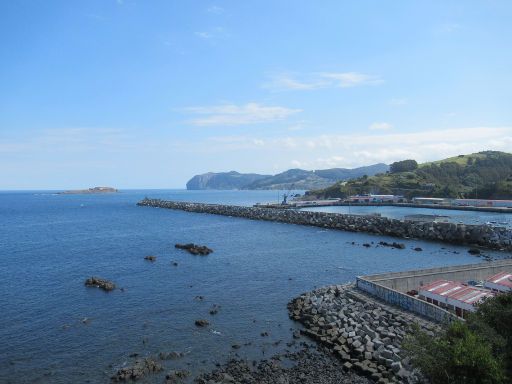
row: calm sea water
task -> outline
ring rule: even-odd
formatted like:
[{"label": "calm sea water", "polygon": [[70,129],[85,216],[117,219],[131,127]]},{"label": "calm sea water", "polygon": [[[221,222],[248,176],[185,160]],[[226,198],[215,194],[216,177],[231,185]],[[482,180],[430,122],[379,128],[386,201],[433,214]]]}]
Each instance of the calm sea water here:
[{"label": "calm sea water", "polygon": [[[129,355],[136,353],[142,356],[171,351],[187,352],[184,359],[165,361],[165,369],[186,368],[196,374],[211,369],[216,362],[222,362],[235,354],[231,344],[253,343],[236,351],[241,357],[254,358],[266,357],[284,347],[284,342],[275,347],[273,342],[290,339],[290,329],[297,326],[288,319],[286,305],[291,298],[317,286],[350,281],[360,274],[477,262],[482,260],[467,253],[466,248],[412,240],[406,241],[407,250],[362,247],[361,243],[393,239],[309,227],[142,207],[137,207],[136,202],[146,196],[173,199],[246,205],[275,199],[275,192],[257,191],[201,191],[145,190],[106,195],[57,195],[45,192],[0,192],[0,383],[64,383],[107,382],[117,368],[132,360]],[[107,293],[83,286],[84,279],[92,275],[109,278],[125,289]],[[173,247],[176,242],[194,242],[210,246],[216,251],[207,257],[192,256]],[[209,328],[197,329],[193,322],[202,317],[212,322]],[[217,316],[210,316],[208,312],[213,303],[222,306]],[[142,382],[161,383],[163,375],[155,375]],[[142,259],[149,254],[157,255],[157,261],[153,264]],[[411,251],[416,246],[422,247],[424,252]],[[504,257],[500,253],[488,252],[491,256]],[[269,337],[261,337],[260,332],[269,332]],[[196,296],[205,296],[202,302]]]}]

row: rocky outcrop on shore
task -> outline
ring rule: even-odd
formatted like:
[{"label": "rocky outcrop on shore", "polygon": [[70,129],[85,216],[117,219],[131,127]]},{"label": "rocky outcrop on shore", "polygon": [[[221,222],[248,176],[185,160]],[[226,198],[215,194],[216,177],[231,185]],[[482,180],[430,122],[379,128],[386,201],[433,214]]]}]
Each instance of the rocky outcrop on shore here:
[{"label": "rocky outcrop on shore", "polygon": [[300,351],[281,354],[276,355],[267,360],[249,362],[245,360],[232,360],[214,371],[201,375],[195,379],[194,383],[201,384],[291,384],[295,383],[320,384],[370,384],[369,380],[365,378],[344,370],[340,361],[333,355],[321,347],[316,347],[305,344]]},{"label": "rocky outcrop on shore", "polygon": [[162,371],[163,367],[156,361],[150,358],[143,358],[135,361],[134,365],[121,368],[110,379],[115,382],[121,382],[125,381],[138,380],[151,373]]},{"label": "rocky outcrop on shore", "polygon": [[469,244],[494,249],[512,251],[512,230],[504,227],[494,227],[486,225],[473,225],[438,222],[421,223],[417,222],[408,222],[384,217],[340,214],[332,213],[253,207],[167,201],[163,200],[146,198],[138,203],[139,206],[146,206],[181,210],[190,212],[214,214],[252,219],[321,227],[356,232],[364,232],[381,235],[385,235],[402,238],[413,238],[459,244]]},{"label": "rocky outcrop on shore", "polygon": [[302,323],[305,327],[304,333],[325,346],[343,361],[343,367],[348,370],[354,370],[360,374],[366,376],[379,383],[399,382],[408,383],[415,383],[419,378],[419,373],[412,368],[407,357],[403,353],[401,349],[402,341],[409,331],[412,324],[417,324],[424,330],[433,336],[438,329],[438,325],[422,318],[383,303],[369,296],[350,285],[338,285],[323,288],[301,295],[290,302],[288,306],[289,312],[291,318]]},{"label": "rocky outcrop on shore", "polygon": [[101,289],[108,292],[114,290],[116,287],[114,283],[108,280],[96,277],[92,277],[85,280],[85,286],[92,287],[100,288]]},{"label": "rocky outcrop on shore", "polygon": [[201,255],[205,256],[208,255],[214,251],[206,246],[202,246],[191,243],[187,243],[189,244],[175,244],[175,248],[185,250],[194,255]]}]

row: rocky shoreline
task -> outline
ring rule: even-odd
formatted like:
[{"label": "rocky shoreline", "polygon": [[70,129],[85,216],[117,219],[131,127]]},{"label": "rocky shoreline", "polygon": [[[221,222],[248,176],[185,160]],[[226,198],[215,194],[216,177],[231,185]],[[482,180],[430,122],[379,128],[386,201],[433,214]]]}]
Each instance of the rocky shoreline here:
[{"label": "rocky shoreline", "polygon": [[326,287],[301,295],[290,302],[288,306],[290,317],[304,325],[304,333],[326,347],[330,351],[335,354],[344,362],[343,367],[349,371],[353,370],[377,383],[389,383],[393,382],[414,383],[420,380],[420,373],[411,367],[409,360],[403,353],[401,348],[402,342],[410,330],[411,325],[416,324],[422,329],[433,336],[439,328],[438,324],[379,301],[357,289],[352,285],[337,285]]},{"label": "rocky shoreline", "polygon": [[311,226],[356,232],[365,232],[373,234],[391,236],[401,238],[412,238],[464,245],[474,245],[487,248],[508,251],[512,251],[512,230],[502,227],[494,227],[486,225],[473,225],[438,222],[419,223],[386,218],[387,217],[354,215],[331,213],[251,207],[169,201],[145,198],[136,205],[163,208],[199,213],[204,213],[245,218],[249,219],[281,222],[286,223]]},{"label": "rocky shoreline", "polygon": [[323,347],[303,343],[300,351],[274,355],[269,359],[251,363],[245,360],[233,360],[213,371],[196,377],[193,383],[202,384],[291,384],[295,383],[314,384],[368,384],[372,382],[352,372],[344,370],[341,361]]}]

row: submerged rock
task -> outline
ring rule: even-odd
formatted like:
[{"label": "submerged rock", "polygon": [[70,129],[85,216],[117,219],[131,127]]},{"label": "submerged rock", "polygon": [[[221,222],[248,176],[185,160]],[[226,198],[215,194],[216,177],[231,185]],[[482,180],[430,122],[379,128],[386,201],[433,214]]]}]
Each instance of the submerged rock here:
[{"label": "submerged rock", "polygon": [[181,249],[185,250],[194,255],[201,255],[205,256],[213,252],[214,251],[206,246],[202,246],[191,243],[185,244],[181,244],[177,243],[179,244],[175,244],[175,248]]},{"label": "submerged rock", "polygon": [[209,322],[207,320],[203,319],[200,319],[195,321],[195,325],[199,327],[205,327],[209,325]]},{"label": "submerged rock", "polygon": [[469,253],[473,255],[477,255],[481,254],[481,251],[477,248],[471,248],[468,250],[468,254]]},{"label": "submerged rock", "polygon": [[131,366],[124,367],[119,369],[111,378],[112,381],[116,382],[132,380],[136,380],[140,379],[148,374],[158,372],[163,369],[161,365],[153,359],[149,358],[145,358],[136,360],[134,364]]},{"label": "submerged rock", "polygon": [[92,287],[94,287],[102,289],[108,292],[114,290],[116,287],[114,283],[108,280],[96,277],[90,277],[92,278],[88,278],[85,282],[85,286]]},{"label": "submerged rock", "polygon": [[160,360],[173,360],[181,358],[184,356],[184,353],[182,352],[173,351],[168,353],[162,352],[160,352],[159,355]]},{"label": "submerged rock", "polygon": [[384,241],[380,241],[379,244],[383,246],[390,247],[398,249],[405,249],[405,244],[401,243],[394,242],[392,243],[388,243]]},{"label": "submerged rock", "polygon": [[166,384],[170,384],[179,383],[181,382],[190,375],[190,372],[186,370],[171,370],[166,376]]},{"label": "submerged rock", "polygon": [[153,262],[156,261],[157,257],[156,259],[156,256],[152,255],[149,255],[144,257],[145,260]]}]

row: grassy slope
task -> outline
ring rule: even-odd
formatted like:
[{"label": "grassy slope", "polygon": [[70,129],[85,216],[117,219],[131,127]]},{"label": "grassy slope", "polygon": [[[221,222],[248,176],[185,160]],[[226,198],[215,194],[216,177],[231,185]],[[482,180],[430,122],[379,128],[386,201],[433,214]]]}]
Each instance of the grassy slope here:
[{"label": "grassy slope", "polygon": [[311,195],[319,197],[343,197],[354,194],[363,193],[402,194],[408,197],[421,196],[444,197],[489,198],[512,199],[512,154],[492,151],[487,151],[474,154],[460,156],[419,165],[418,169],[410,172],[387,173],[365,178],[361,178],[342,183],[337,183],[325,189],[310,192]]}]

